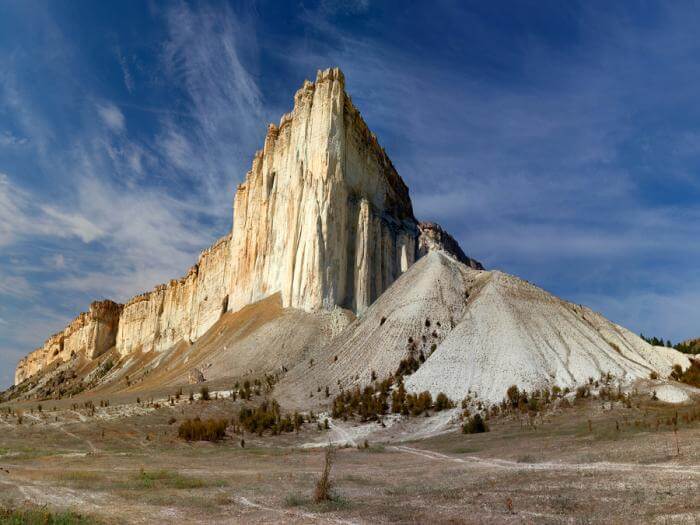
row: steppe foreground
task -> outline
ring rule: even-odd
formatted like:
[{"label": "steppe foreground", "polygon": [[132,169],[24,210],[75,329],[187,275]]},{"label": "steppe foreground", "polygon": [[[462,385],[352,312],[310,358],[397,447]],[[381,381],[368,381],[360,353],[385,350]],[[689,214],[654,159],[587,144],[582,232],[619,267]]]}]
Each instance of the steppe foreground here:
[{"label": "steppe foreground", "polygon": [[[232,417],[241,401],[222,399],[188,401],[187,390],[180,400],[169,403],[115,399],[110,406],[89,408],[68,400],[23,406],[21,424],[5,411],[0,419],[0,504],[20,512],[51,512],[77,523],[647,523],[697,523],[700,519],[700,406],[695,398],[679,406],[662,403],[639,391],[626,402],[575,398],[553,405],[534,416],[522,414],[503,415],[489,419],[490,433],[466,435],[455,425],[433,433],[460,409],[439,413],[388,424],[330,421],[329,430],[307,422],[296,432],[278,436],[228,433],[223,441],[189,443],[177,438],[178,422],[191,417]],[[331,476],[333,500],[323,504],[312,503],[312,494],[324,462],[324,442],[336,442]]]}]

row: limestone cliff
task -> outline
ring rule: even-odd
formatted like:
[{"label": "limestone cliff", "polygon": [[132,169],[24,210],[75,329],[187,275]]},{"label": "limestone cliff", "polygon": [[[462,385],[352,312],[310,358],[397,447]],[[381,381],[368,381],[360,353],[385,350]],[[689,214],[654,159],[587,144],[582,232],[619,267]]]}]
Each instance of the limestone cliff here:
[{"label": "limestone cliff", "polygon": [[62,331],[50,337],[41,348],[37,349],[19,362],[15,375],[15,384],[40,371],[56,361],[66,361],[72,357],[78,355],[90,359],[98,357],[109,349],[114,346],[117,333],[117,329],[122,306],[109,300],[93,302],[87,312],[83,312],[77,317]]},{"label": "limestone cliff", "polygon": [[181,341],[193,342],[202,335],[228,310],[233,311],[279,292],[284,306],[310,311],[341,306],[361,314],[420,256],[430,250],[445,250],[476,269],[482,265],[466,257],[453,238],[435,224],[419,224],[414,217],[408,189],[347,94],[343,74],[337,68],[318,72],[315,83],[307,81],[295,95],[293,112],[283,116],[278,126],[270,124],[263,149],[255,154],[251,169],[235,194],[232,232],[204,251],[187,275],[131,299],[123,306],[111,302],[95,303],[64,330],[19,362],[15,379],[17,384],[57,360],[66,361],[75,353],[93,359],[114,346],[121,357],[137,351],[162,351]]},{"label": "limestone cliff", "polygon": [[239,186],[234,201],[230,311],[280,291],[284,306],[310,310],[339,305],[362,313],[416,258],[417,225],[406,186],[345,92],[343,75],[337,68],[318,72],[315,84],[307,81],[295,95],[293,112],[282,116],[279,126],[270,124],[263,149],[257,153],[244,183]]},{"label": "limestone cliff", "polygon": [[230,260],[230,235],[227,235],[201,254],[196,265],[191,268],[185,277],[156,287],[153,291],[137,296],[125,304],[120,320],[116,343],[117,350],[122,356],[136,350],[157,351],[165,349],[180,341],[194,341],[214,324],[226,309],[226,300],[228,292]]}]

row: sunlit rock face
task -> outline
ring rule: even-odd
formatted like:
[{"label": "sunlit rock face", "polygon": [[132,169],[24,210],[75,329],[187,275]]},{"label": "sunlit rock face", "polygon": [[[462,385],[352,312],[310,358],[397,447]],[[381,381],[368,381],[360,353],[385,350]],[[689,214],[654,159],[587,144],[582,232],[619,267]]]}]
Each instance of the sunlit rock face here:
[{"label": "sunlit rock face", "polygon": [[135,297],[125,304],[119,323],[119,328],[116,340],[117,351],[122,355],[138,350],[149,351],[154,350],[158,351],[166,349],[182,340],[193,342],[214,324],[225,310],[229,284],[230,234],[220,240],[200,255],[197,265],[193,266],[185,277],[156,287],[153,291]]},{"label": "sunlit rock face", "polygon": [[90,359],[98,357],[114,346],[117,334],[118,324],[122,306],[109,300],[93,302],[87,312],[83,312],[70,323],[63,331],[53,335],[39,348],[20,361],[16,370],[15,379],[16,384],[28,377],[42,370],[56,361],[64,362],[77,355]]},{"label": "sunlit rock face", "polygon": [[315,83],[308,82],[296,93],[293,112],[283,116],[279,126],[270,125],[263,149],[256,154],[251,170],[237,190],[234,203],[231,282],[228,308],[235,311],[250,303],[280,291],[284,306],[311,310],[339,305],[362,313],[416,258],[417,225],[406,186],[345,92],[344,77],[337,68],[318,73]]}]

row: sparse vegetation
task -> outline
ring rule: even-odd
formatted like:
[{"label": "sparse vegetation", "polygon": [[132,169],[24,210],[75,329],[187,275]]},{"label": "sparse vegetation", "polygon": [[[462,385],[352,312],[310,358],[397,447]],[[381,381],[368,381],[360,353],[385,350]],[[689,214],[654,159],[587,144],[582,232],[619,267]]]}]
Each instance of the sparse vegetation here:
[{"label": "sparse vegetation", "polygon": [[346,419],[354,415],[358,415],[362,421],[376,420],[382,415],[387,413],[389,407],[388,402],[389,389],[394,380],[388,379],[378,384],[367,386],[362,390],[357,386],[351,391],[342,392],[334,398],[332,408],[332,414],[334,418],[342,418]]},{"label": "sparse vegetation", "polygon": [[443,393],[438,394],[435,404],[428,390],[417,394],[407,394],[401,377],[396,381],[390,376],[382,381],[377,381],[361,390],[359,386],[350,391],[343,392],[334,398],[332,409],[332,417],[347,419],[354,416],[359,416],[362,422],[380,420],[382,416],[388,413],[390,408],[393,413],[399,413],[406,416],[416,416],[426,413],[431,409],[438,411],[454,407],[454,403]]},{"label": "sparse vegetation", "polygon": [[209,486],[222,486],[227,484],[221,480],[208,481],[201,479],[184,475],[168,470],[161,470],[147,471],[142,468],[132,481],[128,482],[128,487],[136,489],[173,489],[184,490],[202,488]]},{"label": "sparse vegetation", "polygon": [[83,525],[104,523],[101,520],[71,511],[59,511],[55,512],[48,509],[45,506],[41,507],[30,505],[26,505],[21,508],[9,508],[4,506],[0,506],[0,523],[10,525]]},{"label": "sparse vegetation", "polygon": [[669,348],[673,348],[683,353],[694,355],[700,354],[700,339],[696,339],[678,343],[673,346],[670,340],[665,341],[661,338],[653,337],[646,337],[640,333],[640,337],[650,344],[656,346],[664,346]]},{"label": "sparse vegetation", "polygon": [[269,430],[274,436],[286,432],[298,431],[304,423],[303,416],[296,412],[292,415],[282,415],[279,404],[274,399],[269,401],[265,399],[257,408],[242,407],[239,412],[238,421],[241,426],[249,432],[262,436],[264,432]]},{"label": "sparse vegetation", "polygon": [[207,441],[216,442],[224,438],[226,434],[226,429],[229,422],[225,419],[208,419],[203,421],[198,417],[187,420],[180,424],[178,431],[178,436],[182,439],[189,441]]}]

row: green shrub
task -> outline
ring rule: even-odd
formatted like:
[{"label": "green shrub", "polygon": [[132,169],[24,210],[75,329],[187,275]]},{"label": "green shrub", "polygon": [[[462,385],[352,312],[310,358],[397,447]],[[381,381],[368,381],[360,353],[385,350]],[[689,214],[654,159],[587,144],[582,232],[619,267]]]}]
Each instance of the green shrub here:
[{"label": "green shrub", "polygon": [[507,390],[506,395],[509,402],[513,408],[516,408],[518,405],[520,397],[520,392],[517,385],[511,385]]},{"label": "green shrub", "polygon": [[447,395],[442,392],[439,392],[436,398],[435,407],[435,411],[439,411],[452,408],[456,405],[447,397]]},{"label": "green shrub", "polygon": [[413,354],[408,357],[400,361],[399,367],[395,373],[395,376],[398,378],[411,374],[418,370],[420,362],[413,357]]},{"label": "green shrub", "polygon": [[427,390],[416,395],[412,394],[407,394],[405,403],[407,410],[412,416],[416,416],[422,414],[432,407],[432,396]]},{"label": "green shrub", "polygon": [[489,427],[478,412],[475,415],[467,419],[463,425],[462,428],[463,433],[467,434],[471,434],[489,432]]},{"label": "green shrub", "polygon": [[238,420],[241,426],[251,433],[256,433],[261,436],[264,432],[269,430],[274,435],[286,432],[298,431],[304,423],[304,418],[296,412],[293,416],[287,415],[282,416],[279,404],[274,399],[270,401],[264,400],[257,408],[242,407],[239,412]]},{"label": "green shrub", "polygon": [[226,430],[228,423],[228,419],[209,419],[202,421],[198,416],[194,419],[188,419],[179,425],[178,432],[179,437],[188,441],[208,441],[215,442],[224,438],[226,434]]}]

